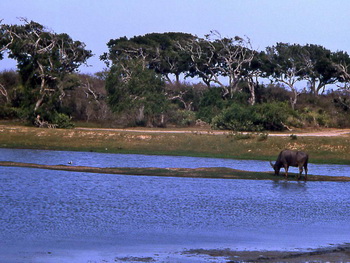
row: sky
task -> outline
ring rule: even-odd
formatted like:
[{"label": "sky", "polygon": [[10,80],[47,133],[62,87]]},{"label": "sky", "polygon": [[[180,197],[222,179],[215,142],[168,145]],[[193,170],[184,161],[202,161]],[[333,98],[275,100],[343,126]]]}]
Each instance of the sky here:
[{"label": "sky", "polygon": [[[350,35],[349,31],[350,21],[350,1],[344,0],[218,0],[109,0],[0,0],[0,18],[6,24],[19,24],[18,16],[40,23],[56,33],[66,33],[76,40],[84,42],[87,49],[92,50],[94,56],[88,60],[88,66],[80,66],[80,72],[93,74],[104,69],[106,65],[98,59],[100,55],[108,51],[106,45],[109,40],[125,36],[130,37],[149,33],[180,32],[190,33],[201,37],[213,30],[218,30],[223,37],[246,36],[250,38],[253,48],[260,51],[279,42],[303,44],[316,44],[321,45],[333,51],[341,50],[350,53]],[[0,71],[7,69],[15,69],[17,64],[9,59],[0,60]]]}]

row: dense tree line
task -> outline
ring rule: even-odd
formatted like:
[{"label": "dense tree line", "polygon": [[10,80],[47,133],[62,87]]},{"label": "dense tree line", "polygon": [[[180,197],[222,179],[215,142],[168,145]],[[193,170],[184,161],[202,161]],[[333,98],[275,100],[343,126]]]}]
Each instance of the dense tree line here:
[{"label": "dense tree line", "polygon": [[[0,118],[21,118],[39,126],[70,127],[70,120],[100,121],[112,125],[137,125],[152,126],[208,124],[217,129],[248,130],[282,130],[290,127],[321,126],[343,127],[350,126],[349,108],[350,58],[346,52],[340,51],[333,52],[319,45],[303,45],[284,43],[278,43],[259,52],[253,49],[250,39],[246,37],[222,37],[218,32],[214,31],[202,38],[186,33],[154,33],[129,38],[123,37],[111,40],[107,43],[108,51],[99,57],[106,63],[107,71],[89,75],[78,74],[77,69],[92,55],[92,51],[85,49],[84,43],[72,40],[67,34],[56,34],[38,23],[22,19],[22,25],[0,24],[0,60],[4,52],[17,61],[18,72],[5,71],[0,74]],[[337,89],[330,91],[325,88],[332,84]]]}]

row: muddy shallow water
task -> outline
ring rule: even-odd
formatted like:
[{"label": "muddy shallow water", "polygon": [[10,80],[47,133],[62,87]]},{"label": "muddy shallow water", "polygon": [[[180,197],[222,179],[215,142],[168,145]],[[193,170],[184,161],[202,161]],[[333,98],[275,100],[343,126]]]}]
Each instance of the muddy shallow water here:
[{"label": "muddy shallow water", "polygon": [[178,253],[186,249],[205,248],[229,248],[235,250],[302,250],[335,244],[349,242],[350,224],[350,183],[328,182],[306,182],[234,180],[153,177],[82,173],[10,167],[0,167],[0,262],[99,262],[103,260],[113,262],[120,259],[155,259],[160,262],[206,262],[204,258],[197,259]]}]

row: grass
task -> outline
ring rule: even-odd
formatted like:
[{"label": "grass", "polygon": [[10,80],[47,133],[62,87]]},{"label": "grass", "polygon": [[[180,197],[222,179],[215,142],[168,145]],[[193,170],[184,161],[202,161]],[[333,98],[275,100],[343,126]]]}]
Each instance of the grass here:
[{"label": "grass", "polygon": [[269,160],[275,160],[280,151],[287,148],[301,150],[308,152],[310,156],[310,162],[315,163],[327,163],[350,164],[350,136],[328,137],[304,137],[300,133],[295,140],[287,136],[281,137],[266,136],[262,141],[260,135],[253,135],[243,139],[228,134],[214,135],[209,133],[157,133],[145,131],[141,133],[132,131],[104,130],[60,129],[42,129],[31,127],[2,125],[0,128],[0,147],[5,148],[24,148],[58,150],[107,152],[110,153],[127,153],[159,155],[170,155],[227,158],[244,159]]}]

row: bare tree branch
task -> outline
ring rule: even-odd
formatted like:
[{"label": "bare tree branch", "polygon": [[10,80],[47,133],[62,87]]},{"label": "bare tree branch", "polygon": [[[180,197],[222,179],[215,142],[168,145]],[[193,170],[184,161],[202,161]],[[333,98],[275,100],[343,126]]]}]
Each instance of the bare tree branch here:
[{"label": "bare tree branch", "polygon": [[3,84],[0,83],[0,91],[1,95],[2,95],[6,98],[6,102],[9,102],[9,97],[6,89]]},{"label": "bare tree branch", "polygon": [[[223,96],[232,96],[239,88],[238,84],[245,78],[243,72],[245,66],[250,64],[254,57],[254,53],[251,49],[251,45],[249,37],[244,39],[240,37],[230,38],[225,38],[217,31],[212,31],[202,39],[193,39],[189,41],[185,45],[178,43],[179,48],[189,53],[196,73],[209,86],[211,82],[219,85],[223,90]],[[223,83],[223,79],[228,78],[228,87]]]}]

